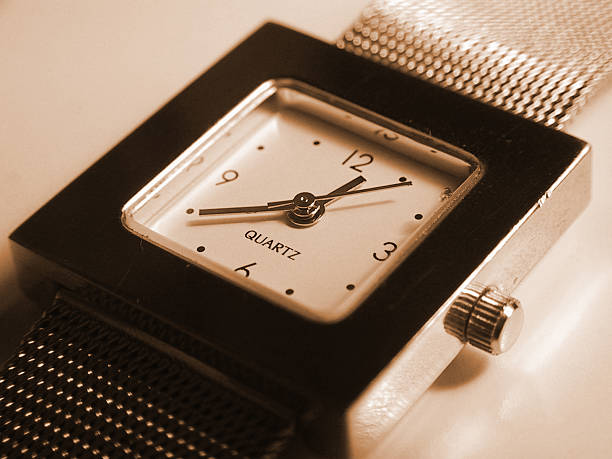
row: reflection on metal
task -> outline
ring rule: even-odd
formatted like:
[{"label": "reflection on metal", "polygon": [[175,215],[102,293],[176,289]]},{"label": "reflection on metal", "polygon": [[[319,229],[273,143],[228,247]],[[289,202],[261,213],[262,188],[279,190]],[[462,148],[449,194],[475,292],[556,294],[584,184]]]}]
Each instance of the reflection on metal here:
[{"label": "reflection on metal", "polygon": [[303,192],[296,195],[293,201],[295,207],[287,214],[289,221],[293,224],[300,227],[306,227],[314,225],[321,218],[325,211],[325,206],[316,200],[316,197],[311,193]]},{"label": "reflection on metal", "polygon": [[445,326],[445,320],[453,304],[473,285],[496,285],[501,293],[509,295],[586,206],[590,197],[591,175],[590,147],[586,146],[570,166],[545,193],[548,199],[535,202],[520,221],[508,229],[507,234],[472,273],[465,280],[437,312],[405,346],[395,358],[377,377],[350,407],[345,416],[349,453],[359,458],[369,453],[437,378],[463,348],[463,342],[450,335]]},{"label": "reflection on metal", "polygon": [[493,288],[476,284],[466,288],[453,303],[444,321],[444,325],[447,332],[463,341],[468,343],[486,352],[496,355],[507,351],[517,339],[522,328],[523,320],[523,312],[519,301],[514,298],[501,294]]}]

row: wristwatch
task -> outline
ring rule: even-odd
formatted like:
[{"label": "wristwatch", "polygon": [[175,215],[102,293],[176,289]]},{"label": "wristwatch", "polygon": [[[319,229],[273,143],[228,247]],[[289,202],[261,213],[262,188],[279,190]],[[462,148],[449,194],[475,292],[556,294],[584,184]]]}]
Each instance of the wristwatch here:
[{"label": "wristwatch", "polygon": [[[296,432],[325,454],[366,454],[468,341],[493,353],[503,352],[516,338],[522,315],[518,301],[508,295],[588,201],[589,156],[585,142],[406,75],[271,23],[260,29],[152,117],[21,226],[12,236],[25,290],[42,303],[53,302],[1,375],[2,454],[75,455],[274,456]],[[341,41],[339,46],[437,80],[439,70],[449,77],[447,87],[473,81],[454,74],[472,59],[436,63],[435,46],[404,32],[405,47],[399,47],[399,26],[386,19],[381,8],[400,8],[391,2],[375,4]],[[585,87],[546,75],[552,82],[552,110],[536,104],[530,113],[537,120],[554,126],[582,93],[578,90],[566,101],[556,90]],[[496,101],[495,79],[466,91]],[[521,99],[529,111],[529,90],[545,87],[536,74]]]}]

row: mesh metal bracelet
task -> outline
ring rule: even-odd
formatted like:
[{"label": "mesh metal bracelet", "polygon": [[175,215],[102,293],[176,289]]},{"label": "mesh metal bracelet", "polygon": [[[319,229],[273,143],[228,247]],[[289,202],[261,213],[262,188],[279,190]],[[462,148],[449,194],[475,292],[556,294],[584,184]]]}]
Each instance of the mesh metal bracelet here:
[{"label": "mesh metal bracelet", "polygon": [[360,18],[337,42],[338,47],[369,58],[543,124],[560,129],[602,82],[612,69],[612,3],[605,0],[585,0],[578,3],[570,0],[472,0],[459,2],[451,0],[376,0],[367,7]]},{"label": "mesh metal bracelet", "polygon": [[291,421],[195,369],[83,310],[58,296],[55,303],[25,337],[15,355],[7,363],[0,376],[0,458],[15,457],[216,457],[275,457],[292,435]]}]

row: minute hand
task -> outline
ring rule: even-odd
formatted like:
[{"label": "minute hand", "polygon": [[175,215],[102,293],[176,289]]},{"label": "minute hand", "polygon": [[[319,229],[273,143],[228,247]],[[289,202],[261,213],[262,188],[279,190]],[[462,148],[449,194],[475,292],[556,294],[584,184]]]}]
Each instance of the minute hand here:
[{"label": "minute hand", "polygon": [[[362,189],[346,191],[335,191],[325,195],[315,197],[316,200],[320,200],[331,199],[344,196],[375,191],[391,188],[403,186],[408,186],[412,185],[412,181],[403,182],[373,187]],[[292,203],[292,200],[286,200],[282,201],[269,202],[268,205],[269,208],[276,208],[285,206]]]},{"label": "minute hand", "polygon": [[[286,200],[279,204],[271,206],[270,204],[266,205],[237,207],[221,208],[199,209],[199,216],[210,215],[217,215],[239,213],[253,213],[273,211],[288,210],[294,209],[295,205],[293,200]],[[367,180],[363,176],[359,176],[355,178],[329,193],[330,195],[351,190]],[[330,199],[323,200],[321,204],[326,204],[336,198],[328,198]]]}]

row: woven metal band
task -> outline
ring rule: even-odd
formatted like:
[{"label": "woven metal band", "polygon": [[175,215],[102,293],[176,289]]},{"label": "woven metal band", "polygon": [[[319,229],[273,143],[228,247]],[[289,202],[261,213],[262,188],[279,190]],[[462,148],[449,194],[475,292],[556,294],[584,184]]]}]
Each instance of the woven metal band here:
[{"label": "woven metal band", "polygon": [[367,7],[360,18],[337,42],[338,47],[369,58],[543,124],[560,129],[612,70],[612,3],[607,0],[584,0],[580,2],[569,0],[472,0],[459,2],[451,0],[377,0]]},{"label": "woven metal band", "polygon": [[290,423],[281,416],[227,388],[198,371],[59,299],[26,336],[16,354],[6,365],[0,376],[0,457],[168,457],[275,457],[284,446],[292,432]]}]

